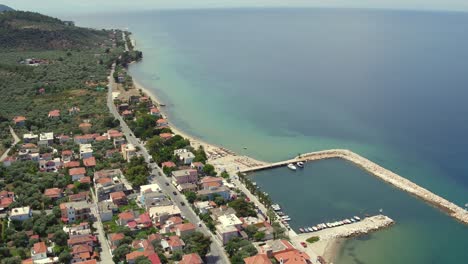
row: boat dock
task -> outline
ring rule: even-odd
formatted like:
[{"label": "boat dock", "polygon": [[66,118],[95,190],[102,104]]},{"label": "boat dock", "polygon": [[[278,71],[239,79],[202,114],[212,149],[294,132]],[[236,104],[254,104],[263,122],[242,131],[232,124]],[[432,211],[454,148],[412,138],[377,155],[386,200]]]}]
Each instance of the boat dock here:
[{"label": "boat dock", "polygon": [[285,166],[292,163],[313,161],[327,159],[338,158],[346,160],[365,170],[376,177],[394,186],[415,196],[440,209],[457,220],[465,224],[468,224],[468,211],[457,205],[433,193],[428,190],[393,172],[349,150],[343,149],[334,149],[330,150],[320,151],[303,154],[293,159],[245,169],[240,171],[241,173],[245,173],[268,169]]},{"label": "boat dock", "polygon": [[394,220],[384,215],[376,215],[374,216],[367,217],[359,221],[349,224],[333,227],[321,230],[311,233],[306,233],[298,234],[296,239],[304,240],[312,236],[316,236],[320,237],[320,240],[326,240],[336,238],[347,238],[362,235],[388,227],[394,224]]}]

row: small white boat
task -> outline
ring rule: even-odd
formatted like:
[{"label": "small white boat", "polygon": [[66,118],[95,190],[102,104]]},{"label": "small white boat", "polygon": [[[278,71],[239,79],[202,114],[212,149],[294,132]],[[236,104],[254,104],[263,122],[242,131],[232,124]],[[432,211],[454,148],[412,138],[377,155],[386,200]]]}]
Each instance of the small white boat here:
[{"label": "small white boat", "polygon": [[299,228],[299,231],[302,233],[304,233],[304,229],[303,228]]},{"label": "small white boat", "polygon": [[304,163],[302,162],[297,162],[296,164],[299,168],[303,168],[304,167]]},{"label": "small white boat", "polygon": [[291,163],[287,165],[288,168],[295,171],[297,169],[295,165]]},{"label": "small white boat", "polygon": [[313,231],[318,231],[318,228],[314,226],[313,228],[312,226]]},{"label": "small white boat", "polygon": [[354,216],[354,218],[356,221],[360,221],[361,220],[360,217],[356,216]]}]

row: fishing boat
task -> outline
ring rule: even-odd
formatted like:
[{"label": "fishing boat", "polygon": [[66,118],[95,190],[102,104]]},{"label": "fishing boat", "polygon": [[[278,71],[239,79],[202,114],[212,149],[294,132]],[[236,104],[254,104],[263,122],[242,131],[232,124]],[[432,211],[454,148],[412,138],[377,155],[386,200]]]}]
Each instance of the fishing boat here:
[{"label": "fishing boat", "polygon": [[304,163],[302,162],[297,162],[296,164],[299,168],[303,168],[304,167]]},{"label": "fishing boat", "polygon": [[299,228],[299,231],[302,233],[304,233],[304,229],[303,228]]},{"label": "fishing boat", "polygon": [[297,169],[295,165],[291,163],[287,165],[288,168],[295,171]]},{"label": "fishing boat", "polygon": [[360,221],[361,220],[360,217],[356,216],[354,216],[354,218],[356,221]]},{"label": "fishing boat", "polygon": [[313,232],[314,231],[312,227],[308,227],[309,232]]},{"label": "fishing boat", "polygon": [[315,225],[313,228],[312,226],[313,231],[318,231],[318,229]]}]

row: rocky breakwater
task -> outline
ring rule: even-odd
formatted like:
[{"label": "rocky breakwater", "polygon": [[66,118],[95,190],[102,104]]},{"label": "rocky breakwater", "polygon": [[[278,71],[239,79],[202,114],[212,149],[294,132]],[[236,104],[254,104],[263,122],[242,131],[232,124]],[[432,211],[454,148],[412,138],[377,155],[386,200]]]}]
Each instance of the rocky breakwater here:
[{"label": "rocky breakwater", "polygon": [[351,162],[384,181],[421,199],[433,205],[442,210],[457,220],[465,224],[468,224],[468,211],[453,203],[433,193],[428,190],[393,172],[349,150],[343,149],[332,149],[334,150],[329,150],[307,153],[299,156],[294,160],[301,161],[310,161],[333,158],[340,158]]}]

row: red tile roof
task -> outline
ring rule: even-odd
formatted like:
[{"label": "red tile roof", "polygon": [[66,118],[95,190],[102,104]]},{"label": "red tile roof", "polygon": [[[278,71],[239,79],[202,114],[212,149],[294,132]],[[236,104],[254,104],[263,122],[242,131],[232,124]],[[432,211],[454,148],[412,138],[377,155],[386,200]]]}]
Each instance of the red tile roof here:
[{"label": "red tile roof", "polygon": [[75,264],[97,264],[97,262],[94,258],[93,260],[88,260],[80,262],[75,262]]},{"label": "red tile roof", "polygon": [[158,124],[167,124],[167,120],[165,119],[159,119],[155,122]]},{"label": "red tile roof", "polygon": [[35,254],[39,254],[46,253],[47,251],[47,247],[44,242],[37,242],[39,243],[35,243],[33,247],[33,250]]},{"label": "red tile roof", "polygon": [[61,196],[62,192],[62,190],[58,188],[49,188],[51,189],[46,189],[44,193],[45,196],[52,198],[57,198]]},{"label": "red tile roof", "polygon": [[79,180],[80,183],[91,183],[91,178],[89,176],[85,176],[87,177],[84,177],[80,179]]},{"label": "red tile roof", "polygon": [[110,198],[113,200],[119,199],[126,198],[126,196],[124,192],[122,191],[118,191],[120,192],[116,192],[110,193]]},{"label": "red tile roof", "polygon": [[96,166],[96,161],[95,157],[91,157],[83,159],[84,166],[88,167],[92,167]]},{"label": "red tile roof", "polygon": [[118,215],[119,219],[126,220],[133,220],[135,217],[133,212],[125,212],[121,213]]},{"label": "red tile roof", "polygon": [[67,155],[71,155],[74,153],[70,150],[63,150],[62,152],[62,156]]},{"label": "red tile roof", "polygon": [[252,256],[244,259],[245,264],[272,264],[271,260],[264,254],[258,254],[253,256]]},{"label": "red tile roof", "polygon": [[79,126],[79,128],[89,128],[93,125],[90,123],[81,123]]},{"label": "red tile roof", "polygon": [[109,236],[111,241],[116,241],[121,240],[126,236],[122,233],[117,233],[113,234],[110,234]]},{"label": "red tile roof", "polygon": [[82,167],[78,167],[80,168],[72,168],[69,170],[69,174],[72,176],[74,175],[78,175],[85,174],[86,173],[86,169]]},{"label": "red tile roof", "polygon": [[71,162],[64,163],[64,167],[67,168],[73,168],[78,167],[80,166],[80,162],[76,161],[69,161]]},{"label": "red tile roof", "polygon": [[193,230],[197,229],[196,228],[196,226],[192,223],[183,223],[185,224],[180,224],[175,227],[177,229],[181,232]]},{"label": "red tile roof", "polygon": [[173,134],[169,133],[161,133],[159,136],[164,139],[168,139],[173,137]]},{"label": "red tile roof", "polygon": [[184,245],[184,242],[177,236],[170,236],[168,240],[168,243],[170,247],[179,247]]},{"label": "red tile roof", "polygon": [[94,139],[97,141],[104,141],[108,140],[108,137],[104,136],[99,136]]},{"label": "red tile roof", "polygon": [[179,264],[203,264],[203,262],[200,256],[196,253],[192,253],[183,256],[181,262],[180,260]]},{"label": "red tile roof", "polygon": [[279,262],[282,260],[284,264],[301,264],[308,263],[305,261],[310,261],[310,257],[305,253],[298,250],[290,250],[288,251],[274,254],[275,259]]},{"label": "red tile roof", "polygon": [[[126,258],[127,262],[135,259],[141,256],[143,256],[147,257],[153,254],[155,254],[155,252],[150,250],[146,250],[148,251],[135,251],[130,253],[126,255]],[[151,264],[157,264],[155,263],[151,262],[153,263]],[[160,260],[159,263],[161,263]]]},{"label": "red tile roof", "polygon": [[13,118],[13,121],[16,123],[22,122],[28,119],[25,118],[27,117],[21,116],[17,116]]},{"label": "red tile roof", "polygon": [[173,168],[171,167],[176,167],[176,164],[175,163],[171,161],[166,161],[168,162],[163,162],[162,165],[163,169],[164,167]]},{"label": "red tile roof", "polygon": [[60,110],[53,110],[49,112],[48,116],[51,117],[59,117],[60,115]]}]

